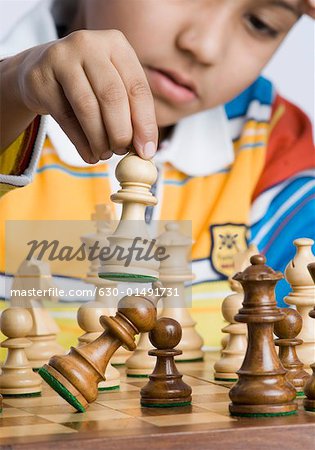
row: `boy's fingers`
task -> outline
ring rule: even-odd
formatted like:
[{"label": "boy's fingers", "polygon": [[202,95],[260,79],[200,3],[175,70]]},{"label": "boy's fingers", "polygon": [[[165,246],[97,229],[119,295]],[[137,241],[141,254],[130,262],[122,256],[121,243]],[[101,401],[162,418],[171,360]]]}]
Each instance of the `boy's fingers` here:
[{"label": "boy's fingers", "polygon": [[104,127],[106,131],[110,150],[117,153],[126,148],[132,142],[133,133],[130,112],[129,102],[125,86],[121,79],[119,74],[113,65],[105,64],[103,60],[99,61],[94,57],[93,61],[85,62],[84,69],[87,77],[93,90],[101,111]]},{"label": "boy's fingers", "polygon": [[112,60],[122,79],[127,91],[131,113],[131,118],[133,129],[133,144],[138,154],[145,159],[149,159],[153,157],[157,148],[158,134],[153,97],[146,77],[142,67],[133,49],[128,47],[120,54],[116,53],[112,55]]},{"label": "boy's fingers", "polygon": [[[88,141],[96,162],[100,160],[101,156],[108,148],[108,142],[105,127],[103,122],[99,105],[91,86],[81,66],[72,68],[71,75],[68,74],[68,72],[56,73],[57,78],[62,86],[65,95],[70,104],[75,115]],[[73,82],[74,78],[76,81],[75,86]]]},{"label": "boy's fingers", "polygon": [[50,115],[55,119],[72,142],[83,159],[86,162],[90,164],[97,162],[91,150],[87,139],[72,109],[70,104],[64,95],[62,90],[60,87],[56,86],[50,97],[53,95],[54,100],[53,104],[49,103]]}]

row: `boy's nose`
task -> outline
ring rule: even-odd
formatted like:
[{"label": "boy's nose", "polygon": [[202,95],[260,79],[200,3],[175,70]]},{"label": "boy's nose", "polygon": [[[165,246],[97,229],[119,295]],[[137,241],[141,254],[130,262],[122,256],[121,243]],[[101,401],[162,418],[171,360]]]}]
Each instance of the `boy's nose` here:
[{"label": "boy's nose", "polygon": [[215,15],[215,18],[211,19],[199,16],[191,19],[190,23],[186,25],[177,36],[177,46],[182,52],[189,53],[191,57],[200,64],[207,65],[214,65],[218,63],[226,53],[228,42],[229,42],[228,37],[230,35],[229,28],[231,25],[226,13],[219,15]]}]

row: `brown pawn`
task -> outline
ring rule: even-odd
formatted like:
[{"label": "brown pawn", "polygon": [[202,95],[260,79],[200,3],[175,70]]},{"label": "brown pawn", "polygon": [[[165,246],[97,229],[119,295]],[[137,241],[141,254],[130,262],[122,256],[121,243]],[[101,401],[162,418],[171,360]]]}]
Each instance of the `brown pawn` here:
[{"label": "brown pawn", "polygon": [[296,346],[300,345],[303,343],[302,339],[297,339],[296,337],[300,332],[302,328],[302,318],[298,311],[288,308],[284,308],[280,310],[286,315],[281,321],[275,323],[274,332],[278,338],[275,341],[275,345],[279,347],[279,357],[282,364],[287,371],[286,376],[287,380],[295,387],[298,396],[304,395],[303,389],[305,383],[310,376],[304,369],[303,371],[304,364],[299,359],[297,355]]},{"label": "brown pawn", "polygon": [[242,284],[244,291],[244,297],[243,306],[235,317],[237,321],[247,323],[248,331],[248,344],[246,354],[241,368],[237,372],[239,379],[229,392],[232,402],[229,406],[230,413],[233,415],[249,417],[283,415],[296,413],[297,405],[294,401],[296,394],[294,387],[285,378],[286,371],[279,360],[273,338],[274,323],[282,319],[285,315],[276,305],[274,290],[276,283],[283,277],[280,272],[276,272],[269,267],[265,265],[266,259],[263,255],[255,255],[250,258],[251,266],[244,271],[236,274],[233,278]]},{"label": "brown pawn", "polygon": [[156,323],[155,327],[149,332],[149,338],[152,344],[158,350],[149,350],[149,355],[157,357],[156,364],[153,373],[149,377],[149,381],[141,390],[141,405],[147,407],[176,407],[191,405],[191,387],[182,381],[182,375],[178,371],[175,364],[174,357],[182,354],[182,351],[173,349],[180,343],[182,335],[182,330],[180,325],[176,320],[169,318],[160,318]]},{"label": "brown pawn", "polygon": [[101,381],[105,381],[104,373],[108,363],[115,351],[122,345],[130,350],[136,349],[135,335],[141,332],[148,332],[153,328],[156,322],[156,305],[161,296],[146,298],[134,296],[126,296],[118,302],[118,310],[115,317],[100,316],[100,322],[105,330],[99,337],[92,342],[75,348],[71,347],[70,352],[66,355],[52,357],[47,365],[43,366],[38,373],[54,390],[80,412],[84,412],[87,406],[97,398],[98,392],[98,385]]},{"label": "brown pawn", "polygon": [[[305,410],[313,412],[315,412],[315,361],[312,365],[311,363],[312,374],[308,381],[307,382],[304,388],[304,392],[307,398],[303,400]],[[315,284],[315,263],[311,263],[307,266],[314,282]],[[315,319],[315,307],[309,312],[309,316],[314,319]]]}]

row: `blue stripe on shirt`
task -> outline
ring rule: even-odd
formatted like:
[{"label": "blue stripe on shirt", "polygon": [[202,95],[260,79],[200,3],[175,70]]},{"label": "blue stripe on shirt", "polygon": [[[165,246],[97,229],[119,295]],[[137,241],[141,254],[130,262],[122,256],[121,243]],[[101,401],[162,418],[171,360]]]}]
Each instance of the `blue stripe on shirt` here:
[{"label": "blue stripe on shirt", "polygon": [[[311,185],[312,177],[304,177],[294,181],[284,188],[272,201],[265,216],[261,220],[251,227],[252,240],[257,244],[260,251],[266,255],[267,259],[267,264],[274,269],[283,272],[290,260],[294,257],[295,251],[293,241],[298,238],[307,237],[315,240],[315,187]],[[310,187],[302,197],[286,208],[269,230],[258,241],[254,239],[265,225],[266,225],[285,203],[289,199],[306,185],[308,182]],[[286,306],[283,299],[291,289],[289,285],[284,279],[277,284],[276,291],[277,302],[280,307]]]},{"label": "blue stripe on shirt", "polygon": [[84,178],[105,178],[109,177],[109,173],[105,172],[76,172],[72,170],[57,164],[47,164],[37,169],[37,173],[41,174],[42,173],[49,170],[55,170],[63,172],[75,177]]},{"label": "blue stripe on shirt", "polygon": [[273,87],[271,82],[263,77],[259,77],[251,86],[244,91],[238,96],[230,102],[225,105],[226,112],[229,119],[232,119],[245,116],[248,110],[250,103],[256,100],[262,105],[272,105],[273,99]]}]

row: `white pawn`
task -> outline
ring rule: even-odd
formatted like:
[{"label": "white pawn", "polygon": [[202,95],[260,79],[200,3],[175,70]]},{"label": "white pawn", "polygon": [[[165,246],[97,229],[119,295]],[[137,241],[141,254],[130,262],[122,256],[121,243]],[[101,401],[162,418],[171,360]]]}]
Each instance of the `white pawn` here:
[{"label": "white pawn", "polygon": [[[53,302],[57,302],[56,292],[57,290],[50,272],[50,268],[47,263],[33,259],[23,261],[19,267],[17,272],[13,280],[12,291],[12,296],[10,300],[10,306],[15,307],[24,307],[31,313],[32,319],[32,327],[27,338],[31,341],[32,345],[26,348],[26,356],[31,365],[34,369],[38,369],[48,362],[53,355],[64,353],[64,349],[57,341],[57,336],[60,331],[59,327],[51,315],[48,309],[44,305],[43,300],[47,300]],[[22,291],[20,290],[32,291],[30,290],[46,292],[44,296],[30,295],[22,298],[13,294],[16,291]]]},{"label": "white pawn", "polygon": [[195,329],[196,323],[193,319],[186,304],[185,293],[185,283],[191,282],[194,278],[189,265],[188,261],[192,243],[192,239],[181,232],[179,224],[175,222],[166,223],[165,232],[160,235],[158,239],[158,245],[165,249],[165,253],[169,257],[161,261],[160,268],[160,279],[164,288],[168,289],[171,295],[167,296],[163,301],[164,306],[161,315],[167,317],[174,319],[179,322],[182,328],[182,337],[179,348],[183,353],[174,359],[182,362],[189,361],[196,361],[204,359],[202,350],[203,342],[202,338]]},{"label": "white pawn", "polygon": [[[147,206],[156,206],[157,200],[150,191],[157,178],[157,169],[152,161],[142,159],[132,151],[120,161],[116,168],[116,177],[120,184],[121,189],[110,197],[114,203],[122,204],[122,212],[120,221],[114,233],[107,238],[110,244],[110,253],[109,260],[101,262],[101,266],[100,277],[119,282],[136,282],[148,283],[156,281],[158,278],[159,260],[154,256],[157,249],[155,245],[155,241],[150,238],[149,231],[145,222],[145,211]],[[138,251],[132,251],[134,245],[141,248],[141,256]],[[122,258],[127,257],[128,261],[125,259],[122,263]]]},{"label": "white pawn", "polygon": [[148,351],[153,349],[152,345],[149,339],[149,333],[141,333],[136,349],[130,357],[126,361],[126,372],[127,376],[132,377],[142,377],[150,375],[152,373],[155,366],[155,360],[148,355]]},{"label": "white pawn", "polygon": [[303,322],[303,326],[301,331],[297,338],[303,340],[303,344],[298,347],[298,356],[304,364],[307,369],[314,362],[315,356],[315,334],[314,321],[309,315],[310,310],[315,306],[315,286],[308,270],[307,265],[315,261],[315,257],[311,250],[314,243],[313,239],[303,238],[299,238],[292,243],[296,246],[296,254],[287,266],[285,272],[285,276],[292,289],[288,296],[284,299],[287,304],[294,305],[302,317]]},{"label": "white pawn", "polygon": [[8,338],[1,343],[1,347],[8,349],[7,357],[2,368],[2,372],[0,376],[0,393],[5,396],[37,396],[41,394],[41,379],[37,374],[33,372],[30,364],[26,356],[25,349],[31,346],[32,342],[26,338],[33,326],[33,322],[32,317],[29,311],[25,309],[16,307],[12,307],[3,311],[0,319],[1,329],[2,333]]},{"label": "white pawn", "polygon": [[[126,363],[126,372],[127,376],[132,377],[146,377],[152,373],[156,363],[156,361],[148,354],[149,350],[153,350],[152,344],[149,339],[149,333],[141,333],[138,341],[137,346],[132,355],[127,359]],[[160,282],[152,283],[152,288],[155,295],[152,296],[152,300],[155,301],[156,297],[162,298],[163,294],[164,286],[162,286]],[[159,288],[162,288],[162,292],[160,296],[156,295]],[[150,298],[150,294],[145,297]]]},{"label": "white pawn", "polygon": [[[80,345],[84,345],[93,341],[97,338],[104,332],[104,328],[100,325],[99,318],[106,313],[106,308],[102,307],[101,302],[90,302],[81,306],[78,311],[77,316],[78,323],[81,329],[86,332],[78,339]],[[120,385],[120,372],[109,363],[108,364],[104,376],[104,381],[100,382],[98,386],[99,391],[118,389]]]},{"label": "white pawn", "polygon": [[214,376],[216,380],[233,381],[237,381],[238,377],[235,371],[239,370],[243,362],[247,347],[246,324],[236,322],[234,318],[242,306],[244,295],[241,285],[237,282],[231,279],[231,288],[236,292],[226,297],[222,304],[222,314],[224,318],[229,324],[221,330],[222,332],[228,334],[229,338],[225,347],[222,351],[221,357],[214,365],[215,372]]}]

